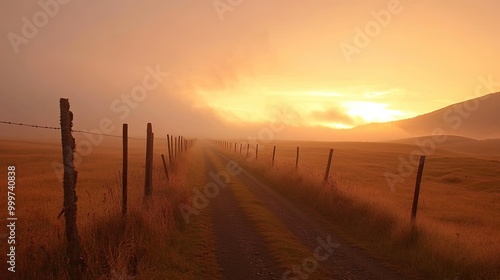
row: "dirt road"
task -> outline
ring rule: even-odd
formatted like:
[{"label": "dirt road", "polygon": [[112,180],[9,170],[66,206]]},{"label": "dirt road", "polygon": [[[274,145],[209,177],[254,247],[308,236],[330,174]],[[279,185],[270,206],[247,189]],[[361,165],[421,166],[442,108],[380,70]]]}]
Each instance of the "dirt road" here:
[{"label": "dirt road", "polygon": [[[370,257],[360,249],[353,247],[338,237],[325,220],[298,207],[254,176],[240,167],[238,174],[224,173],[223,180],[228,183],[226,187],[221,189],[219,194],[211,200],[210,208],[217,244],[216,254],[225,279],[384,279],[415,279],[403,275],[388,268],[387,264]],[[234,160],[211,146],[205,146],[206,172],[219,173],[229,166],[234,167]],[[250,210],[255,204],[265,210],[266,220]],[[295,263],[286,262],[291,258],[299,256],[300,248],[308,248],[304,258],[298,257]],[[291,235],[292,243],[281,242],[281,236]],[[273,220],[277,226],[269,225],[274,230],[267,230],[267,220]]]}]

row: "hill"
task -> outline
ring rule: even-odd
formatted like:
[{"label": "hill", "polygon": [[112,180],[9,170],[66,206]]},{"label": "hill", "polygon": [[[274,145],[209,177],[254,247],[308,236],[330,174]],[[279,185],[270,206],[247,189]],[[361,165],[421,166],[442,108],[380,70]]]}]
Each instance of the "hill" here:
[{"label": "hill", "polygon": [[500,116],[499,112],[500,104],[500,92],[499,92],[457,103],[435,111],[409,119],[402,120],[385,123],[373,123],[358,127],[351,130],[356,134],[364,134],[372,132],[377,132],[377,134],[391,135],[393,137],[398,134],[399,138],[408,137],[414,137],[431,135],[438,131],[443,134],[460,136],[477,139],[483,139],[500,138]]}]

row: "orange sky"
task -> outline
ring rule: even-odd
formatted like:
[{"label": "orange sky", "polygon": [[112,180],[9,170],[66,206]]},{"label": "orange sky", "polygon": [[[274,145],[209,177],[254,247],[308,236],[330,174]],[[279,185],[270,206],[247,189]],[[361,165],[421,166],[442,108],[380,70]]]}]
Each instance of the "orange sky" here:
[{"label": "orange sky", "polygon": [[[197,136],[245,137],[275,117],[276,111],[286,109],[296,115],[287,125],[310,132],[312,127],[347,128],[370,122],[382,122],[415,116],[473,97],[479,77],[490,75],[500,81],[499,55],[500,43],[499,2],[492,0],[468,1],[409,1],[332,1],[196,0],[174,1],[147,0],[95,1],[70,0],[64,5],[52,0],[48,8],[53,15],[29,38],[23,35],[24,17],[31,22],[44,10],[37,1],[5,1],[0,4],[0,33],[5,35],[0,43],[0,91],[2,95],[0,119],[48,125],[58,125],[58,97],[69,97],[75,116],[75,127],[81,129],[99,128],[99,122],[105,118],[117,125],[126,122],[137,128],[134,133],[141,134],[146,122],[152,122],[159,131]],[[130,96],[136,86],[141,86],[148,73],[145,67],[157,67],[168,74],[154,89],[148,90],[145,97],[132,105],[126,105],[122,96]],[[356,45],[357,28],[369,34],[361,44]],[[345,52],[347,45],[358,50],[347,58]],[[3,127],[0,135],[20,132]],[[129,107],[127,114],[116,108]],[[376,21],[377,15],[386,20]]]}]

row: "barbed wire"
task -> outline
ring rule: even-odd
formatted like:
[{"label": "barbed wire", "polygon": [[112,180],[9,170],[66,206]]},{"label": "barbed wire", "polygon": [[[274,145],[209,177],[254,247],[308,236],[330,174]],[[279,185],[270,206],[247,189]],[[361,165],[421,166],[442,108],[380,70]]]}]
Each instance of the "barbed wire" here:
[{"label": "barbed wire", "polygon": [[[60,127],[48,126],[29,124],[21,123],[18,122],[0,121],[0,124],[14,125],[18,126],[22,126],[35,128],[46,129],[57,130],[61,130],[61,128]],[[81,130],[76,130],[72,129],[72,132],[86,134],[102,136],[118,138],[123,138],[123,136],[119,135],[115,135],[99,133]],[[142,140],[144,141],[148,139],[143,138],[127,137],[129,138],[127,139],[138,140]],[[161,140],[165,140],[162,138],[155,137],[154,139]]]}]

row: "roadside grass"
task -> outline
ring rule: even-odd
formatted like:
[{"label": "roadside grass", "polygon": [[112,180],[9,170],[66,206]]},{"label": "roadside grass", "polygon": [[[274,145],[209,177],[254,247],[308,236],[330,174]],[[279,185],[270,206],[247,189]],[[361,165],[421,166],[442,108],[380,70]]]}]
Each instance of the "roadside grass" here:
[{"label": "roadside grass", "polygon": [[[185,223],[177,204],[175,208],[177,220],[179,227],[173,234],[167,245],[168,250],[163,249],[171,254],[164,257],[168,265],[162,266],[164,278],[157,279],[169,279],[176,280],[191,279],[195,280],[202,279],[222,279],[221,270],[216,257],[216,244],[210,210],[206,209],[202,211],[197,215],[190,217],[190,224]],[[182,202],[189,205],[192,201],[194,194],[193,189],[202,190],[204,185],[209,181],[202,149],[199,145],[195,145],[192,149],[188,162],[190,163],[190,169],[188,174],[184,174],[189,182],[189,195],[188,199]]]},{"label": "roadside grass", "polygon": [[[363,173],[360,169],[357,174],[361,179],[365,175],[364,182],[346,179],[350,172],[340,173],[336,167],[342,164],[343,170],[356,170],[357,166],[345,166],[344,162],[334,164],[332,168],[332,177],[326,184],[322,182],[324,170],[319,163],[326,164],[326,157],[311,163],[302,161],[298,173],[291,162],[277,164],[273,170],[270,165],[270,156],[268,148],[267,153],[259,151],[259,158],[256,162],[252,157],[247,158],[231,152],[224,152],[239,161],[241,165],[259,175],[272,186],[283,194],[291,198],[299,205],[305,205],[309,208],[314,208],[330,221],[343,237],[358,246],[366,249],[375,256],[403,266],[403,269],[416,272],[426,279],[500,279],[500,248],[498,242],[500,235],[498,216],[493,213],[497,204],[487,202],[496,200],[486,194],[472,192],[468,189],[454,189],[452,194],[443,187],[432,180],[424,181],[424,188],[421,194],[420,208],[416,222],[411,224],[409,217],[413,192],[410,186],[400,189],[394,194],[387,189],[382,189],[369,185],[377,180],[369,169]],[[438,168],[434,167],[429,175],[442,169],[441,174],[456,174],[446,176],[464,176],[459,172],[454,172],[449,168],[461,168],[454,161],[438,156],[437,163]],[[367,150],[371,157],[366,157],[372,166],[379,164],[373,159],[377,151]],[[458,200],[467,200],[472,203],[460,204],[450,201],[451,197]],[[402,198],[407,206],[401,209]],[[435,195],[428,199],[426,195]],[[452,221],[445,220],[453,217]],[[454,204],[454,209],[449,207]],[[377,175],[383,176],[383,172]],[[347,164],[356,165],[352,162]]]},{"label": "roadside grass", "polygon": [[[276,216],[271,213],[263,203],[259,201],[252,192],[248,190],[237,176],[232,176],[227,188],[225,191],[231,191],[236,197],[240,206],[244,211],[248,217],[256,227],[257,231],[262,235],[273,257],[280,266],[284,273],[293,266],[299,266],[303,264],[304,259],[312,257],[314,253],[300,242],[287,227]],[[319,262],[318,268],[308,276],[312,279],[331,279],[327,271]],[[209,157],[213,160],[215,168],[222,171],[225,165],[220,158],[210,152]],[[283,275],[277,275],[280,280]]]},{"label": "roadside grass", "polygon": [[[207,225],[202,222],[184,226],[177,209],[178,205],[189,201],[191,186],[204,178],[190,174],[201,174],[202,166],[196,166],[196,153],[191,151],[179,157],[170,171],[170,180],[166,179],[159,155],[165,152],[161,145],[155,144],[153,196],[144,202],[144,174],[145,144],[140,141],[131,141],[129,150],[128,211],[126,217],[121,216],[121,142],[109,141],[96,148],[77,166],[78,180],[76,185],[78,214],[77,220],[86,270],[84,279],[198,279],[207,273],[213,276],[216,265],[205,260],[199,252],[207,252],[211,247],[204,242],[207,238]],[[16,213],[18,220],[16,231],[16,279],[66,279],[66,241],[64,231],[64,218],[57,218],[62,206],[62,185],[52,167],[52,163],[61,161],[61,147],[57,144],[23,143],[1,141],[2,168],[12,165],[16,166],[17,185],[16,192]],[[7,242],[2,242],[0,249],[7,252]],[[0,201],[0,208],[7,209],[6,201]],[[6,262],[1,262],[0,269],[7,271]],[[6,189],[1,189],[0,193],[6,195]],[[4,176],[2,182],[7,183]]]}]

